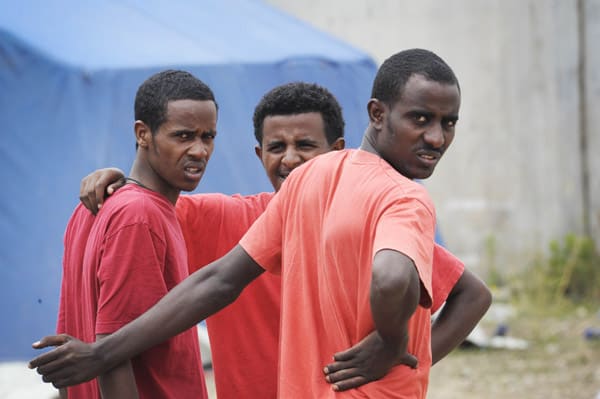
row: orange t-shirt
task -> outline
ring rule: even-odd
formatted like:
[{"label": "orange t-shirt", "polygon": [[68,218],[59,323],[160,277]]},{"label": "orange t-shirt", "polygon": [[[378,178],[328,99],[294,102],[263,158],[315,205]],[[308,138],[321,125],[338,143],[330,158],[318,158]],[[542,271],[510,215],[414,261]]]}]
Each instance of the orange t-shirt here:
[{"label": "orange t-shirt", "polygon": [[[277,374],[281,288],[281,277],[270,273],[264,273],[246,287],[236,301],[207,319],[216,389],[219,399],[257,398],[272,399],[277,398]],[[251,225],[265,209],[274,193],[261,193],[256,195],[249,196],[214,194],[200,194],[180,196],[176,205],[176,212],[183,231],[188,253],[188,262],[190,274],[221,257],[232,249]]]},{"label": "orange t-shirt", "polygon": [[255,261],[267,270],[282,274],[282,311],[280,345],[278,394],[280,398],[425,398],[431,361],[430,336],[430,310],[420,305],[410,319],[408,351],[419,359],[419,366],[414,370],[402,365],[393,368],[384,378],[347,392],[335,393],[325,380],[321,369],[332,360],[333,354],[353,346],[375,329],[369,302],[373,256],[381,249],[397,250],[413,260],[422,282],[421,305],[431,306],[431,281],[435,215],[433,206],[424,188],[399,174],[378,156],[359,150],[344,150],[321,155],[294,170],[267,208],[239,243]]}]

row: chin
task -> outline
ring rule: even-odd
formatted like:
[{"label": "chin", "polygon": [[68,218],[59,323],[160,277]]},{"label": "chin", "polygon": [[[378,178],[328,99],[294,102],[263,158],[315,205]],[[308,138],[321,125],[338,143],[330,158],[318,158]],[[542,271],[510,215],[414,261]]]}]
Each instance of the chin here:
[{"label": "chin", "polygon": [[178,187],[180,191],[190,192],[196,189],[199,183],[200,182],[197,182],[193,183],[189,183],[183,184],[179,187]]}]

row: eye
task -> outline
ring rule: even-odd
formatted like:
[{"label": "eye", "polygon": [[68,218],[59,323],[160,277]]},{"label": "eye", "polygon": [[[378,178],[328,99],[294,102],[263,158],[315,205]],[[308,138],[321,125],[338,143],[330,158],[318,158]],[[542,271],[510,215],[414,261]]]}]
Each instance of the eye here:
[{"label": "eye", "polygon": [[216,135],[216,133],[212,132],[207,132],[202,134],[202,139],[205,141],[211,141],[215,139]]},{"label": "eye", "polygon": [[301,142],[297,144],[300,149],[308,150],[312,149],[316,147],[316,145],[310,142]]},{"label": "eye", "polygon": [[279,153],[283,151],[284,150],[284,146],[282,144],[278,143],[275,143],[268,145],[266,148],[268,152],[273,153]]},{"label": "eye", "polygon": [[415,115],[414,116],[414,120],[416,124],[421,125],[428,123],[429,119],[426,115],[421,114],[417,114]]},{"label": "eye", "polygon": [[448,129],[454,128],[456,126],[457,120],[455,119],[451,119],[453,120],[447,120],[445,124]]}]

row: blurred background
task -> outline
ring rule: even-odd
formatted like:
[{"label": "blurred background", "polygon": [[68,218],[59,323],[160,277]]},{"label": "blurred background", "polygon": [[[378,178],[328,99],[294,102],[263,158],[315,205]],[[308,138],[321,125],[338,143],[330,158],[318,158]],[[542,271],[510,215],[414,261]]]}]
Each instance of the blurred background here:
[{"label": "blurred background", "polygon": [[[59,291],[63,230],[77,200],[80,179],[96,168],[114,165],[127,171],[134,155],[132,102],[138,85],[153,73],[166,68],[187,69],[211,86],[219,103],[219,135],[213,159],[197,191],[247,194],[271,189],[254,155],[251,114],[263,93],[279,84],[297,79],[328,86],[343,106],[348,146],[357,147],[366,124],[366,105],[377,66],[396,51],[416,47],[428,48],[444,58],[458,75],[462,92],[462,107],[455,141],[432,177],[424,182],[434,199],[443,243],[493,288],[494,304],[464,351],[457,351],[432,369],[430,398],[595,398],[600,391],[600,198],[600,71],[600,0],[453,0],[449,1],[365,0],[267,0],[177,0],[166,3],[156,0],[70,1],[0,0],[0,170],[5,186],[0,197],[0,317],[0,361],[23,361],[34,355],[30,343],[54,330]],[[15,378],[0,379],[0,396],[8,397]]]}]

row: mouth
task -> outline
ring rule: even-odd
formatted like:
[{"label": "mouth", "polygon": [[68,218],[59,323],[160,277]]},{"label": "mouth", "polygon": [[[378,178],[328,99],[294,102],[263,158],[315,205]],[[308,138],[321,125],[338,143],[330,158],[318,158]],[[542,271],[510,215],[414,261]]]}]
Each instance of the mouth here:
[{"label": "mouth", "polygon": [[284,180],[289,176],[290,172],[291,171],[279,171],[278,174],[278,178],[283,181]]},{"label": "mouth", "polygon": [[416,154],[420,161],[425,164],[429,166],[435,166],[441,157],[441,152],[437,151],[425,150],[421,150],[416,152]]},{"label": "mouth", "polygon": [[184,167],[184,171],[186,178],[193,180],[198,180],[201,178],[204,171],[204,165],[196,164],[191,164]]}]

